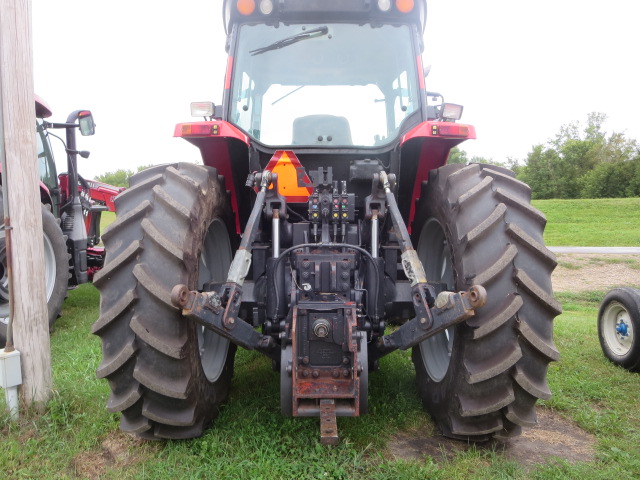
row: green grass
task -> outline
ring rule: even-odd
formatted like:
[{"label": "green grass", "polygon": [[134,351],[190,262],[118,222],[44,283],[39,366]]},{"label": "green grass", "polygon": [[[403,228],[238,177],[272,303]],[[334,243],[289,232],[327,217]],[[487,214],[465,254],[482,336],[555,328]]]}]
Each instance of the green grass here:
[{"label": "green grass", "polygon": [[[26,413],[14,424],[0,411],[0,478],[103,478],[107,479],[258,478],[474,479],[503,478],[566,479],[628,479],[640,477],[640,410],[637,405],[640,388],[640,374],[633,374],[607,363],[599,348],[596,326],[597,308],[605,292],[557,295],[565,311],[556,321],[555,341],[562,354],[561,361],[550,365],[548,380],[554,396],[542,404],[597,437],[595,460],[573,464],[551,458],[541,464],[526,468],[497,451],[475,448],[451,454],[444,461],[441,455],[416,460],[396,460],[389,452],[389,444],[399,432],[422,432],[429,437],[436,429],[422,408],[415,391],[413,368],[408,353],[397,352],[382,360],[380,371],[370,374],[370,413],[362,418],[339,419],[341,445],[327,448],[318,444],[318,419],[288,419],[279,414],[279,381],[266,358],[252,352],[238,351],[231,398],[215,423],[200,439],[177,442],[140,443],[118,432],[118,416],[107,412],[104,406],[109,393],[107,382],[95,379],[95,371],[101,360],[100,341],[88,332],[98,315],[98,293],[92,285],[85,285],[70,293],[52,339],[54,394],[43,416]],[[640,246],[640,199],[611,200],[538,201],[533,204],[547,215],[546,244],[554,245]],[[101,224],[103,230],[116,216],[104,212]],[[593,260],[608,263],[607,257]],[[4,398],[0,398],[0,406],[4,411]]]},{"label": "green grass", "polygon": [[[118,432],[118,418],[104,409],[109,390],[106,381],[96,380],[94,373],[101,359],[99,340],[88,332],[98,313],[98,293],[92,285],[85,285],[71,292],[52,338],[54,394],[44,416],[27,415],[17,424],[10,423],[4,415],[0,416],[1,435],[0,478],[30,478],[180,479],[184,478],[297,479],[396,479],[481,479],[506,478],[565,479],[631,479],[640,476],[640,411],[637,407],[640,377],[607,363],[599,348],[595,324],[598,305],[604,292],[558,295],[566,310],[556,321],[556,343],[562,354],[561,361],[551,365],[548,379],[555,396],[543,404],[597,437],[595,460],[574,464],[551,459],[527,469],[497,451],[478,448],[458,452],[443,461],[440,455],[415,461],[393,459],[387,446],[397,432],[408,431],[433,435],[434,426],[418,400],[413,381],[413,368],[408,353],[397,352],[382,360],[380,371],[370,374],[370,413],[362,418],[338,419],[342,443],[336,447],[320,446],[318,418],[286,419],[279,414],[279,381],[267,358],[248,351],[238,351],[231,398],[215,423],[199,440],[140,443]],[[121,445],[116,459],[106,453],[112,443]]]},{"label": "green grass", "polygon": [[640,246],[640,198],[626,198],[622,199],[588,199],[566,200],[538,200],[532,202],[534,206],[542,211],[546,216],[548,221],[544,237],[546,245],[561,246]]},{"label": "green grass", "polygon": [[115,212],[103,212],[101,213],[100,224],[100,230],[102,234],[108,225],[109,225],[115,220],[116,216]]},{"label": "green grass", "polygon": [[[547,221],[544,237],[546,245],[559,246],[640,246],[640,198],[624,198],[620,199],[588,199],[566,200],[535,200],[531,203],[546,215]],[[101,219],[101,232],[115,219],[115,212],[103,212]]]}]

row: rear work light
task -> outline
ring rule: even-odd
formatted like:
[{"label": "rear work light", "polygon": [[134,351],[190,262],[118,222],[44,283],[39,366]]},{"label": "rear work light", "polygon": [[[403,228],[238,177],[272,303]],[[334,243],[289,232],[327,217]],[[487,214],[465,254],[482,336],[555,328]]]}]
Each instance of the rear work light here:
[{"label": "rear work light", "polygon": [[458,120],[462,117],[463,106],[461,105],[446,103],[442,104],[442,116],[443,120],[448,121],[453,121]]},{"label": "rear work light", "polygon": [[191,115],[194,117],[213,117],[215,109],[215,105],[211,102],[192,102],[190,105]]}]

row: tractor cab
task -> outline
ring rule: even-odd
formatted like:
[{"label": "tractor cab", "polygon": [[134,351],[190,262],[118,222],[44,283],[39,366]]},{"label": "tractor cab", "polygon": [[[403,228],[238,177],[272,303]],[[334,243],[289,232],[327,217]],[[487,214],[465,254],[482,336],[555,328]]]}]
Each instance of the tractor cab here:
[{"label": "tractor cab", "polygon": [[[355,208],[362,211],[370,191],[370,174],[384,169],[396,175],[402,216],[412,221],[414,200],[420,195],[420,186],[431,169],[443,166],[452,147],[465,140],[475,138],[475,128],[454,123],[462,113],[462,106],[446,104],[440,94],[426,91],[422,57],[426,7],[425,0],[347,0],[343,1],[293,0],[226,0],[224,4],[224,22],[227,38],[228,59],[222,105],[192,103],[192,115],[205,117],[205,121],[178,125],[174,134],[200,147],[205,164],[216,168],[226,177],[236,215],[236,232],[240,233],[250,215],[251,203],[240,194],[248,174],[268,168],[279,172],[279,193],[287,199],[300,214],[305,214],[305,206],[312,192],[313,172],[331,167],[334,178],[344,179],[355,196]],[[243,155],[247,160],[230,164],[225,157]]]},{"label": "tractor cab", "polygon": [[267,147],[384,148],[396,143],[399,136],[426,119],[426,100],[421,58],[425,5],[423,1],[376,1],[353,0],[341,2],[295,1],[274,2],[267,0],[255,2],[230,0],[225,3],[225,24],[228,34],[229,60],[222,113],[223,118],[247,133],[252,140]]}]

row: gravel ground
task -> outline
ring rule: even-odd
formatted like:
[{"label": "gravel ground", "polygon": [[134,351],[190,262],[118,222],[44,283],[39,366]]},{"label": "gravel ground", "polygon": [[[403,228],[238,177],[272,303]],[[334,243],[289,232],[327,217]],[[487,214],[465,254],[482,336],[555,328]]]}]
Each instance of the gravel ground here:
[{"label": "gravel ground", "polygon": [[558,264],[552,276],[554,292],[608,291],[613,288],[623,286],[640,287],[640,255],[574,254],[557,254]]}]

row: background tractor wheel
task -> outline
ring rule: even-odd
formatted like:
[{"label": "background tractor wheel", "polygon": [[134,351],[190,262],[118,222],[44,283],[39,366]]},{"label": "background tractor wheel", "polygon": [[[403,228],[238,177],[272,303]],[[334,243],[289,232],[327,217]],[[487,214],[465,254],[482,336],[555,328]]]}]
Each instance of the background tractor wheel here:
[{"label": "background tractor wheel", "polygon": [[[69,256],[64,236],[59,225],[59,220],[55,218],[48,207],[43,205],[42,212],[44,255],[45,294],[47,299],[49,328],[52,331],[56,319],[60,316],[61,308],[67,293],[69,274]],[[3,227],[0,231],[0,348],[5,346],[7,325],[9,310],[8,277],[6,267],[5,232]],[[0,213],[3,208],[3,201],[0,195]]]},{"label": "background tractor wheel", "polygon": [[598,331],[600,343],[604,354],[611,362],[631,371],[640,371],[640,342],[637,337],[640,332],[640,290],[626,287],[611,290],[604,298],[601,304],[598,317]]},{"label": "background tractor wheel", "polygon": [[556,265],[556,258],[543,244],[542,234],[546,220],[543,214],[531,207],[529,187],[516,179],[511,171],[498,167],[474,164],[469,166],[449,165],[431,172],[428,183],[424,183],[413,226],[414,243],[429,280],[446,283],[450,290],[466,290],[473,285],[481,284],[487,289],[487,304],[476,312],[476,316],[414,347],[413,356],[418,386],[423,402],[444,434],[451,437],[478,441],[494,437],[507,437],[519,434],[522,427],[536,424],[535,404],[538,398],[548,399],[551,394],[546,382],[547,364],[560,357],[552,341],[552,319],[561,312],[561,305],[552,297],[551,274]]},{"label": "background tractor wheel", "polygon": [[147,438],[192,438],[200,435],[227,398],[233,372],[235,346],[216,334],[183,318],[170,301],[171,289],[178,284],[186,284],[191,290],[201,289],[207,281],[224,282],[232,259],[232,246],[228,228],[231,217],[223,183],[212,168],[190,164],[153,167],[132,177],[129,188],[116,198],[117,219],[102,235],[107,253],[105,267],[96,274],[94,283],[101,293],[100,316],[92,331],[102,338],[103,359],[96,376],[108,379],[112,391],[106,407],[110,412],[122,412],[120,429]]}]

